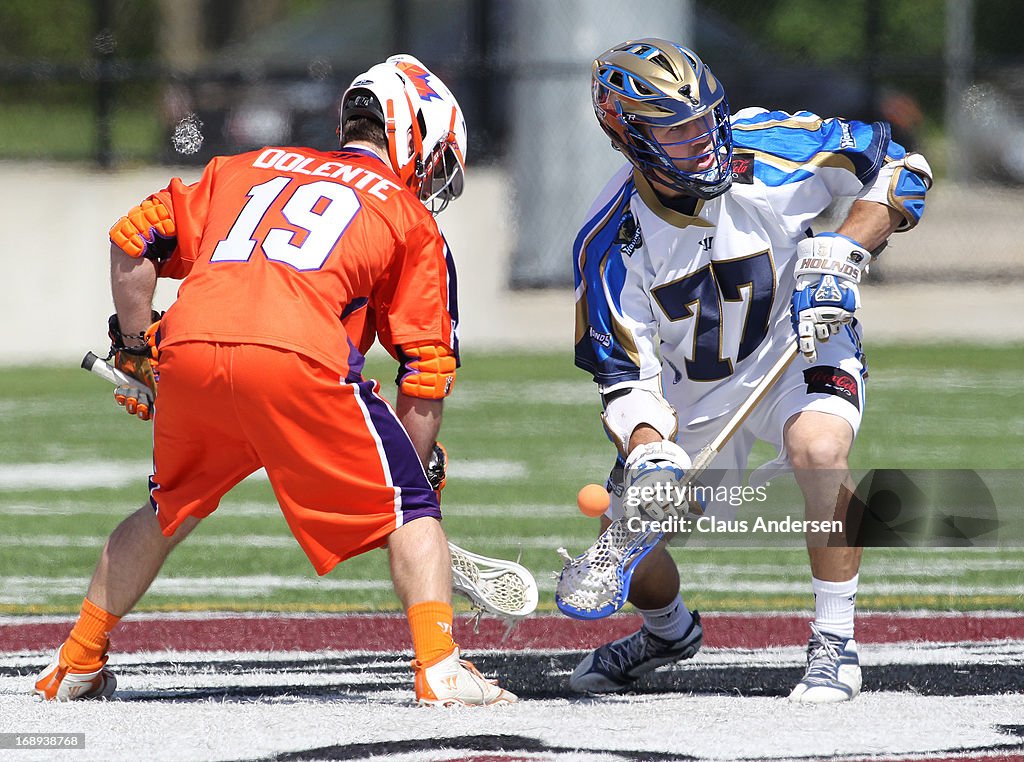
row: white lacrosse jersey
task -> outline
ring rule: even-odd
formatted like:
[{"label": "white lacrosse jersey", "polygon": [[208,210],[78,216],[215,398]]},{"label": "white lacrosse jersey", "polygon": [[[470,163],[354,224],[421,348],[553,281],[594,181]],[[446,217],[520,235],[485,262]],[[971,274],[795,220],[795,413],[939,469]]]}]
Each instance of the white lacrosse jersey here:
[{"label": "white lacrosse jersey", "polygon": [[746,396],[795,337],[788,308],[795,285],[796,244],[810,233],[809,224],[838,197],[855,197],[874,180],[883,163],[904,157],[906,151],[891,139],[888,124],[821,118],[808,112],[788,113],[746,108],[732,117],[734,181],[727,192],[709,201],[698,201],[691,217],[663,206],[645,179],[628,164],[617,172],[595,201],[574,243],[576,312],[575,363],[605,389],[661,376],[662,391],[679,414],[680,428],[726,415]]}]

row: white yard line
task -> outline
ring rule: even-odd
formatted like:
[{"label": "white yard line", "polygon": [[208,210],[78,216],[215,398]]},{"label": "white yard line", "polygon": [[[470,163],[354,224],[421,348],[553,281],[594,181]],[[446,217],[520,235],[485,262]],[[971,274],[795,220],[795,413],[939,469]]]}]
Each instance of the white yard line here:
[{"label": "white yard line", "polygon": [[[146,595],[172,596],[180,598],[201,597],[251,598],[265,596],[279,590],[364,591],[392,590],[390,580],[355,580],[335,578],[291,577],[272,575],[209,577],[157,577]],[[64,577],[50,578],[30,576],[0,578],[0,603],[24,603],[45,601],[55,595],[76,593],[86,589],[89,581],[87,577]]]},{"label": "white yard line", "polygon": [[[901,577],[949,578],[969,572],[976,573],[996,571],[1005,572],[1011,569],[1008,561],[1002,558],[934,559],[930,556],[907,559],[873,559],[867,556],[862,567],[866,574],[885,573],[888,577],[898,573]],[[807,573],[802,563],[791,567],[775,564],[753,564],[722,562],[687,562],[686,550],[679,552],[678,562],[688,575],[696,577],[743,578],[805,578]],[[521,537],[509,535],[461,535],[451,527],[451,538],[459,544],[470,549],[481,547],[496,547],[513,552],[517,549],[551,550],[553,554],[559,546],[581,551],[590,537],[583,535],[552,535]],[[289,534],[199,534],[186,539],[186,545],[221,547],[227,545],[274,548],[295,546],[297,541]],[[0,535],[0,547],[100,547],[106,542],[106,535],[33,534],[29,535]],[[234,515],[234,505],[224,509]]]},{"label": "white yard line", "polygon": [[[27,490],[62,490],[128,486],[140,482],[145,484],[151,472],[151,463],[147,461],[114,462],[104,461],[72,461],[68,462],[0,464],[0,491]],[[529,472],[524,462],[496,459],[462,460],[451,464],[449,475],[453,478],[471,480],[509,480],[526,478]],[[260,469],[245,481],[267,481],[266,471]]]},{"label": "white yard line", "polygon": [[[158,577],[148,592],[150,596],[249,598],[259,598],[280,590],[305,591],[374,591],[391,589],[391,581],[384,579],[358,580],[327,577],[322,578],[295,576],[252,575],[248,576],[200,577]],[[28,604],[45,602],[55,596],[72,594],[85,589],[89,581],[87,577],[61,577],[16,576],[0,578],[0,604]],[[901,581],[897,583],[875,582],[863,585],[861,593],[878,595],[994,596],[1003,595],[1024,596],[1024,585],[975,585],[955,583],[938,584]],[[695,584],[695,588],[711,593],[741,592],[768,595],[810,595],[810,582],[780,580],[758,581],[720,576],[711,576]],[[550,593],[555,587],[555,578],[542,573],[537,575],[538,588]]]},{"label": "white yard line", "polygon": [[[866,580],[873,580],[880,574],[888,576],[898,575],[908,585],[911,578],[940,578],[962,577],[965,573],[1005,572],[1011,569],[1010,562],[1002,558],[954,558],[934,558],[930,556],[902,559],[865,557],[862,569]],[[684,549],[676,559],[689,577],[729,580],[757,578],[803,580],[807,575],[804,565],[752,564],[724,562],[689,562]],[[506,535],[459,535],[453,528],[451,534],[452,540],[467,548],[498,548],[507,555],[519,549],[551,550],[553,555],[559,546],[581,551],[589,536],[553,535],[522,537]],[[195,534],[186,540],[186,546],[221,547],[226,545],[269,548],[288,548],[297,546],[294,537],[286,534]],[[107,535],[40,534],[36,535],[0,535],[0,547],[41,547],[45,548],[102,547]],[[224,509],[234,514],[234,505]],[[873,581],[866,584],[876,587]],[[552,566],[556,564],[552,555]]]},{"label": "white yard line", "polygon": [[[442,510],[445,517],[495,517],[541,519],[551,519],[578,516],[575,508],[567,504],[525,504],[497,506],[493,504],[455,504],[443,503]],[[14,501],[0,502],[0,515],[56,516],[69,515],[127,515],[130,509],[125,504],[98,505],[92,500],[72,501],[64,498],[50,502],[38,502]],[[280,516],[280,510],[276,503],[256,501],[236,501],[228,495],[219,511],[232,516]]]}]

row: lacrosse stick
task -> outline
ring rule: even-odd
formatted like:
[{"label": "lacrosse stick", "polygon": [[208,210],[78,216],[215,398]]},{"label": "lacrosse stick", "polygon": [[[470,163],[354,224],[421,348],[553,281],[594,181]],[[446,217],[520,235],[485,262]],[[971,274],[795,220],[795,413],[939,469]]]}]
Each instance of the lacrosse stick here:
[{"label": "lacrosse stick", "polygon": [[106,380],[115,386],[120,385],[129,386],[133,385],[138,386],[141,382],[130,377],[121,371],[105,362],[105,361],[89,350],[84,357],[81,364],[82,368],[97,375]]},{"label": "lacrosse stick", "polygon": [[538,605],[538,587],[531,573],[518,563],[482,556],[465,550],[449,541],[454,591],[468,597],[476,612],[476,630],[484,613],[505,619],[507,627],[502,639],[505,639],[518,622],[533,612]]},{"label": "lacrosse stick", "polygon": [[[599,619],[610,615],[621,608],[627,599],[633,573],[641,561],[664,538],[665,532],[649,530],[636,533],[627,530],[627,519],[623,517],[612,522],[591,547],[573,558],[563,547],[558,550],[565,562],[557,583],[555,598],[556,604],[565,615],[579,619]],[[684,474],[680,486],[688,485],[699,477],[785,371],[797,353],[797,344],[792,343],[739,407],[717,436],[699,451],[690,469]]]}]

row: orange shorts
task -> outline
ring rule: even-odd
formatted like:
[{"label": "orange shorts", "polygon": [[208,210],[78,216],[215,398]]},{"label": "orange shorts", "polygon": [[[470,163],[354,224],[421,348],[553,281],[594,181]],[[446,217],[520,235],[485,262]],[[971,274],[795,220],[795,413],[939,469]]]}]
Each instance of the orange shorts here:
[{"label": "orange shorts", "polygon": [[293,533],[318,573],[327,574],[339,561],[384,545],[390,532],[413,519],[426,516],[440,518],[440,509],[411,441],[388,403],[377,394],[378,385],[353,374],[349,382],[315,361],[293,352],[260,345],[191,342],[161,347],[158,403],[154,421],[154,467],[149,496],[165,535],[171,535],[187,516],[206,517],[216,509],[222,496],[245,477],[264,466],[278,502]]}]

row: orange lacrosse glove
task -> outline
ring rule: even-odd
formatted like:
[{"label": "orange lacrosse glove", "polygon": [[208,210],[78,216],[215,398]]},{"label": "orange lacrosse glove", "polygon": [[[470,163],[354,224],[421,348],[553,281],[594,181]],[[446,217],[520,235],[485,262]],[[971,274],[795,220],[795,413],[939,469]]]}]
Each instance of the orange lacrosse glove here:
[{"label": "orange lacrosse glove", "polygon": [[108,332],[111,339],[111,354],[115,368],[139,382],[117,386],[114,391],[114,400],[130,414],[135,415],[142,420],[149,420],[152,416],[156,399],[158,378],[156,337],[161,316],[155,310],[152,314],[153,322],[146,331],[137,336],[126,337],[121,333],[117,314],[111,316],[108,321]]}]

